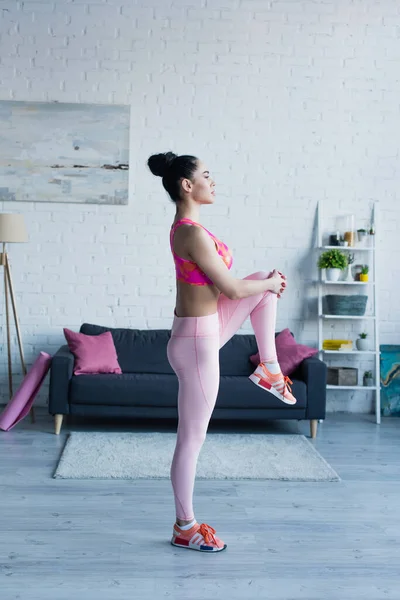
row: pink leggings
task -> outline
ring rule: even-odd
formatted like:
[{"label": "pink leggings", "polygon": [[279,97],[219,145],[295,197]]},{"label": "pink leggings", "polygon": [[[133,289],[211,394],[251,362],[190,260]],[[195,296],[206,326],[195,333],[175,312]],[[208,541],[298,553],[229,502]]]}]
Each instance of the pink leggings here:
[{"label": "pink leggings", "polygon": [[[170,472],[174,495],[177,518],[184,520],[194,519],[193,504],[193,493],[198,456],[205,439],[208,426],[216,401],[219,385],[219,351],[238,330],[249,316],[256,338],[261,362],[276,360],[275,334],[277,295],[271,291],[266,292],[238,300],[231,300],[221,294],[218,301],[218,312],[210,315],[197,317],[174,317],[170,339],[167,349],[169,363],[175,372],[179,380],[177,441]],[[244,278],[258,280],[268,278],[272,273],[258,272]]]}]

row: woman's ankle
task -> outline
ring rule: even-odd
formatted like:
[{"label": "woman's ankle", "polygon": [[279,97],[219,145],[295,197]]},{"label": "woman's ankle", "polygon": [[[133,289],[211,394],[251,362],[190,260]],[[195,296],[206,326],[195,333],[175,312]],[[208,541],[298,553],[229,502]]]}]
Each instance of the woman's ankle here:
[{"label": "woman's ankle", "polygon": [[185,526],[191,523],[195,520],[194,516],[192,519],[186,520],[176,518],[176,522],[178,526]]}]

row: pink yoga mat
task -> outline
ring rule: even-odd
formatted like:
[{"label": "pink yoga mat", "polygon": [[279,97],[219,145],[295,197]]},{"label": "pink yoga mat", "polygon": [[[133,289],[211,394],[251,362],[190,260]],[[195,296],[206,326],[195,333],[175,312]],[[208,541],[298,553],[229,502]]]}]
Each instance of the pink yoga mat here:
[{"label": "pink yoga mat", "polygon": [[8,431],[13,427],[28,414],[36,396],[50,367],[52,357],[48,354],[44,352],[40,352],[37,358],[25,376],[17,391],[13,396],[0,416],[0,430]]}]

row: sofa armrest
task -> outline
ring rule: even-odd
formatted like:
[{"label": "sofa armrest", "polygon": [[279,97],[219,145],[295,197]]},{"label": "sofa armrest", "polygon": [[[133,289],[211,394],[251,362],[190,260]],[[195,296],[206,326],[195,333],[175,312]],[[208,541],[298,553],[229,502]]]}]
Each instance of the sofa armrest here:
[{"label": "sofa armrest", "polygon": [[58,414],[69,414],[69,385],[73,374],[74,360],[74,356],[69,349],[68,345],[62,345],[53,357],[50,369],[49,396],[49,413],[53,415]]},{"label": "sofa armrest", "polygon": [[300,378],[307,384],[307,398],[306,419],[314,420],[315,419],[324,419],[326,412],[326,393],[327,371],[327,365],[317,357],[313,356],[304,360],[299,367],[299,372]]}]

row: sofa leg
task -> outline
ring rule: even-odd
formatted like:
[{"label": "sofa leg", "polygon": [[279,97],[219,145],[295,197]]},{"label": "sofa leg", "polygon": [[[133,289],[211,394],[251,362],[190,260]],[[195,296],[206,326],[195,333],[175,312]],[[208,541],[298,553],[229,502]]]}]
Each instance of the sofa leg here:
[{"label": "sofa leg", "polygon": [[310,420],[310,431],[311,437],[312,439],[316,438],[317,432],[318,420]]},{"label": "sofa leg", "polygon": [[55,434],[58,435],[59,435],[61,428],[63,420],[63,415],[61,414],[56,414],[55,417]]}]

